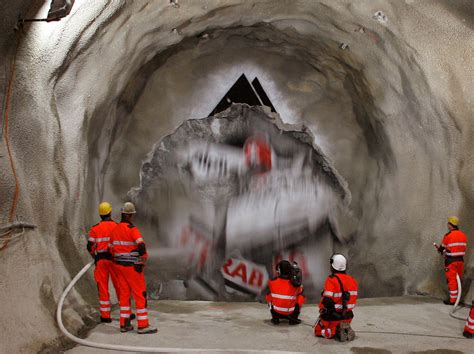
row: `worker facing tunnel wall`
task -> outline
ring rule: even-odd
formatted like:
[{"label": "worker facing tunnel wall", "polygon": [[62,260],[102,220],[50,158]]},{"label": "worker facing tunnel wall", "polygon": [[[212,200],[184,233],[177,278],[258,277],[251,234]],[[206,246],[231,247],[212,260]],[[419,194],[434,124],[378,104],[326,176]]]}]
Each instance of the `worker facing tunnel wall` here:
[{"label": "worker facing tunnel wall", "polygon": [[[442,261],[434,255],[431,242],[441,240],[447,214],[458,214],[472,244],[473,211],[472,108],[468,93],[474,91],[473,83],[467,79],[472,71],[472,28],[468,13],[443,2],[360,1],[356,3],[300,1],[291,2],[231,1],[189,2],[177,9],[158,2],[112,1],[76,2],[70,16],[58,23],[27,25],[20,43],[9,133],[21,188],[16,219],[36,224],[38,229],[10,245],[0,265],[6,289],[0,301],[7,308],[16,308],[15,300],[28,293],[28,305],[4,315],[5,321],[27,324],[30,313],[37,312],[41,330],[35,337],[39,343],[57,333],[52,320],[54,309],[48,299],[57,299],[67,281],[87,260],[84,234],[97,220],[96,207],[103,198],[114,204],[114,218],[131,188],[140,186],[139,170],[153,146],[186,120],[207,116],[242,72],[252,79],[257,76],[284,123],[305,124],[314,136],[314,143],[343,178],[352,197],[349,209],[357,222],[340,223],[340,234],[354,234],[350,241],[340,247],[349,257],[349,268],[361,284],[361,296],[386,296],[420,293],[442,296],[445,290]],[[81,287],[67,317],[76,329],[84,321],[85,303],[94,305],[95,289],[91,278]],[[1,215],[8,215],[14,183],[6,158],[2,158]],[[152,279],[158,288],[166,263],[161,263]],[[381,8],[389,19],[384,24],[371,17]],[[10,327],[2,332],[13,338]],[[154,238],[152,230],[144,238]]]},{"label": "worker facing tunnel wall", "polygon": [[[299,263],[305,278],[305,293],[309,300],[317,300],[328,269],[327,261],[341,242],[346,242],[351,235],[336,235],[339,218],[350,218],[347,206],[351,198],[345,182],[318,148],[313,146],[314,138],[309,132],[295,130],[291,125],[284,125],[276,114],[266,115],[262,108],[243,105],[232,105],[228,110],[210,118],[186,121],[171,134],[155,144],[140,172],[140,186],[131,190],[128,195],[140,210],[138,222],[146,231],[150,256],[147,263],[150,282],[149,293],[174,298],[186,293],[186,299],[228,300],[261,298],[279,260],[288,258]],[[157,279],[161,281],[158,288],[154,286]],[[161,262],[168,265],[160,270]]]}]

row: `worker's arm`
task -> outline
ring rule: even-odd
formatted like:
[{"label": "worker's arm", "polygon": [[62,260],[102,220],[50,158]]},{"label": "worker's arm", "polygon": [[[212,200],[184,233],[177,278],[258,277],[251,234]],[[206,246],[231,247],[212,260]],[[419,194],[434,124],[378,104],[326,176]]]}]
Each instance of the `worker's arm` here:
[{"label": "worker's arm", "polygon": [[95,240],[96,238],[94,229],[92,228],[89,233],[89,236],[87,244],[87,249],[89,253],[93,258],[95,254],[96,244]]},{"label": "worker's arm", "polygon": [[446,249],[446,245],[450,243],[449,241],[449,237],[450,233],[448,233],[444,235],[441,245],[437,249],[440,254],[443,254]]},{"label": "worker's arm", "polygon": [[270,280],[268,283],[267,287],[268,291],[266,295],[266,300],[269,305],[271,305],[272,301],[271,289],[271,285],[273,280]]},{"label": "worker's arm", "polygon": [[143,262],[146,262],[148,255],[145,242],[140,232],[137,227],[133,227],[132,230],[132,236],[135,241],[137,245],[137,251],[140,257]]},{"label": "worker's arm", "polygon": [[322,294],[322,298],[320,302],[320,313],[322,313],[335,310],[334,292],[338,290],[337,289],[331,278],[332,277],[328,277],[325,282],[324,289]]},{"label": "worker's arm", "polygon": [[328,297],[323,297],[322,302],[322,303],[324,307],[327,311],[334,311],[335,309],[335,304],[334,300]]}]

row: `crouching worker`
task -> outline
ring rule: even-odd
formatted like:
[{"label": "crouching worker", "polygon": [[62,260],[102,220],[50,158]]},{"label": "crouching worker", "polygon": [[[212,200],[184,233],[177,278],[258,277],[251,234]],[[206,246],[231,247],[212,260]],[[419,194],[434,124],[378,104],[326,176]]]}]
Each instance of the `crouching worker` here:
[{"label": "crouching worker", "polygon": [[320,316],[314,328],[314,333],[316,336],[323,337],[328,339],[335,338],[340,341],[351,341],[355,338],[355,334],[350,325],[353,318],[353,309],[356,303],[358,286],[357,282],[350,276],[346,274],[347,259],[341,254],[334,254],[330,260],[332,274],[326,279],[322,296],[319,306],[320,310]]},{"label": "crouching worker", "polygon": [[270,280],[268,285],[269,291],[266,297],[267,302],[271,310],[271,322],[276,325],[278,325],[281,319],[287,319],[290,325],[297,325],[302,321],[298,319],[305,298],[303,295],[303,287],[301,284],[301,272],[296,263],[292,264],[286,260],[281,260],[276,267],[277,277]]},{"label": "crouching worker", "polygon": [[133,203],[126,202],[121,210],[122,216],[121,222],[115,227],[111,233],[111,243],[110,247],[114,260],[114,268],[116,271],[119,289],[120,319],[120,328],[121,332],[127,332],[134,329],[130,323],[131,309],[130,297],[132,294],[135,301],[137,316],[138,333],[143,334],[156,333],[157,329],[149,325],[146,294],[146,284],[144,274],[144,264],[148,256],[145,243],[137,227],[132,224],[132,219],[136,211]]}]

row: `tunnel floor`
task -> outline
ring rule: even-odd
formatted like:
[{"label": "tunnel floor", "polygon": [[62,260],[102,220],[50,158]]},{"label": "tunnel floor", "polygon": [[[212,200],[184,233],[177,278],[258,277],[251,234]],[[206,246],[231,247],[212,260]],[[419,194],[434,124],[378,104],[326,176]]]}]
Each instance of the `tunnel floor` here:
[{"label": "tunnel floor", "polygon": [[[123,334],[119,332],[118,310],[112,314],[114,321],[110,324],[99,324],[89,334],[87,339],[94,342],[169,348],[196,349],[202,348],[202,352],[212,349],[220,349],[224,352],[247,350],[251,352],[271,351],[344,353],[468,353],[472,348],[472,341],[464,338],[462,334],[464,322],[451,318],[448,313],[452,308],[441,303],[438,299],[418,296],[405,297],[361,299],[356,308],[352,327],[356,332],[356,340],[344,343],[314,337],[311,328],[317,316],[317,306],[309,303],[304,307],[301,315],[302,323],[298,326],[290,326],[284,322],[277,326],[272,325],[269,319],[269,312],[265,304],[253,303],[233,303],[190,301],[150,301],[149,306],[152,325],[156,325],[159,330],[158,334],[148,335],[139,335],[134,331]],[[73,354],[98,353],[111,353],[111,351],[77,346],[65,353]],[[466,307],[456,311],[459,316],[467,317],[468,311]]]}]

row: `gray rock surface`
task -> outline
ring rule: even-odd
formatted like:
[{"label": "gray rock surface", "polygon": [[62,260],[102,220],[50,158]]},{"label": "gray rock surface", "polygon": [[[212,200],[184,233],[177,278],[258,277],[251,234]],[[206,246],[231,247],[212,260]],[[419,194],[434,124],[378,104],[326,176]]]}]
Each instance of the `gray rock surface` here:
[{"label": "gray rock surface", "polygon": [[[169,6],[167,1],[77,1],[69,17],[58,22],[26,24],[21,34],[11,103],[8,136],[3,133],[0,151],[0,225],[10,222],[15,184],[4,138],[9,138],[19,183],[19,196],[13,219],[38,225],[36,231],[27,231],[0,252],[0,307],[4,316],[0,328],[0,352],[34,352],[59,335],[53,319],[55,304],[68,280],[87,262],[84,233],[95,222],[97,203],[104,198],[114,203],[115,213],[131,188],[139,185],[139,170],[151,147],[189,118],[205,118],[240,74],[259,78],[284,123],[305,124],[314,135],[315,143],[347,182],[352,197],[350,208],[357,222],[354,241],[346,246],[352,272],[358,278],[364,296],[392,296],[418,293],[445,296],[442,261],[436,255],[431,243],[440,241],[448,215],[457,213],[471,244],[467,258],[467,277],[472,279],[474,219],[473,97],[474,4],[469,0],[397,1],[266,1],[216,0],[180,2],[180,7]],[[12,30],[19,13],[32,17],[45,17],[48,3],[6,0],[2,3],[0,40],[2,69],[0,90],[5,94],[16,37]],[[67,320],[75,331],[85,325],[95,304],[95,286],[91,277],[78,288]],[[380,10],[389,20],[383,23],[371,18]],[[340,43],[348,43],[348,49],[340,50]]]}]

